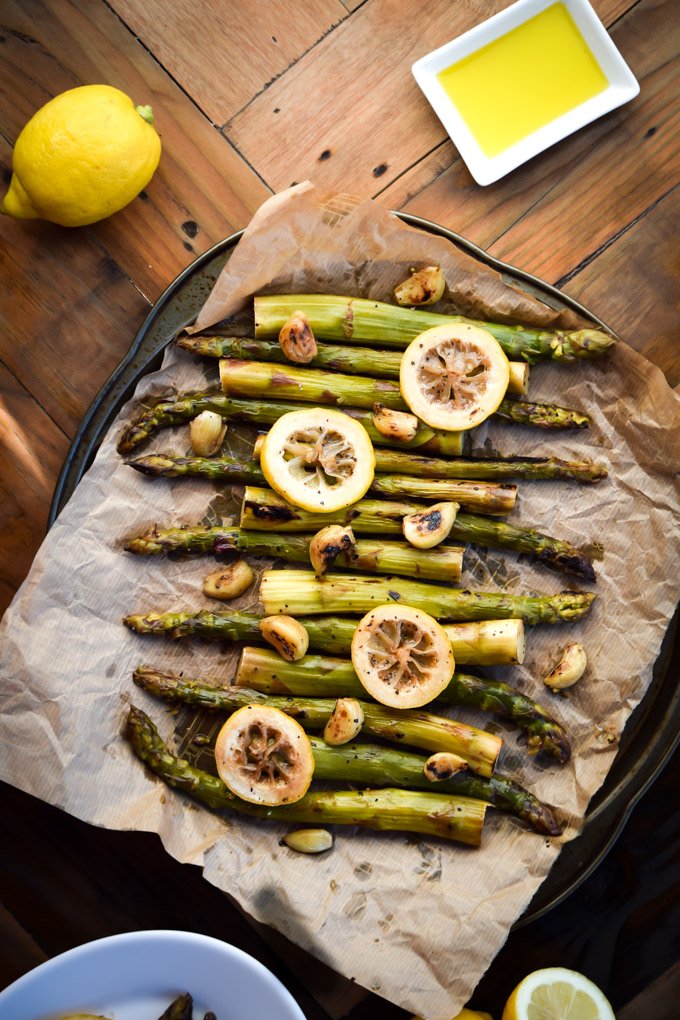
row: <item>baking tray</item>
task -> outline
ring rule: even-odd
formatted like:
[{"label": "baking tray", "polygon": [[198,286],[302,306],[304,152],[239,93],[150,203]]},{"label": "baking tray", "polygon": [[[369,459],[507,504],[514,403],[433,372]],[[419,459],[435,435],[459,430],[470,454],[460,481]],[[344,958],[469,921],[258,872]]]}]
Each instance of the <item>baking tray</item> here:
[{"label": "baking tray", "polygon": [[[582,833],[564,847],[556,862],[515,927],[522,927],[548,912],[575,890],[597,867],[616,840],[634,806],[669,759],[680,739],[680,609],[671,623],[658,658],[650,688],[626,725],[614,764],[600,790],[591,801]],[[160,367],[164,349],[179,329],[193,321],[244,232],[239,230],[201,255],[172,282],[147,315],[128,353],[94,399],[69,449],[54,494],[47,525],[52,525],[92,461],[101,442],[123,404],[132,397],[142,376]],[[396,213],[408,225],[442,236],[473,257],[501,273],[506,280],[537,297],[554,309],[569,308],[605,329],[609,329],[597,316],[551,285],[495,259],[450,229],[410,214]]]}]

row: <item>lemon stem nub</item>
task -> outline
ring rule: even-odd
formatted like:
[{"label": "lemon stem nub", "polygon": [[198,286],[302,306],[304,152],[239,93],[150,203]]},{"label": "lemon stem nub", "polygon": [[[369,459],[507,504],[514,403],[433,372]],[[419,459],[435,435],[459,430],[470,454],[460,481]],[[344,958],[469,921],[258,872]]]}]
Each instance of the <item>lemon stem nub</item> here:
[{"label": "lemon stem nub", "polygon": [[154,116],[153,111],[151,106],[147,104],[143,106],[139,105],[135,107],[136,112],[150,125],[154,125]]}]

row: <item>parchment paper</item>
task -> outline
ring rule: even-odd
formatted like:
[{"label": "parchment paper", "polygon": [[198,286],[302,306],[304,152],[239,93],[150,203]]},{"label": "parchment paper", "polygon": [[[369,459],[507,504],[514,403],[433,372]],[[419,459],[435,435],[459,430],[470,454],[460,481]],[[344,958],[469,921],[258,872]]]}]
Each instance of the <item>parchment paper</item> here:
[{"label": "parchment paper", "polygon": [[[611,478],[593,487],[564,482],[525,482],[512,519],[581,544],[604,543],[595,608],[585,623],[529,629],[525,664],[519,668],[490,671],[539,698],[566,726],[573,739],[573,760],[566,768],[527,758],[514,730],[476,712],[456,711],[456,716],[502,733],[506,741],[499,768],[557,807],[568,824],[563,840],[545,840],[505,815],[490,811],[481,850],[416,837],[337,829],[334,850],[320,857],[303,857],[277,845],[285,825],[224,817],[194,807],[147,774],[120,736],[128,702],[143,706],[169,738],[177,721],[158,703],[132,686],[131,671],[142,662],[231,678],[230,656],[221,645],[162,641],[133,635],[120,625],[123,614],[181,607],[204,608],[201,584],[213,561],[134,558],[121,550],[124,539],[158,525],[223,520],[236,505],[212,482],[149,480],[125,466],[114,447],[120,432],[143,400],[217,383],[217,365],[200,363],[182,352],[168,351],[161,371],[147,377],[108,435],[93,465],[44,542],[28,577],[1,623],[0,778],[99,826],[156,831],[175,858],[203,866],[205,876],[260,920],[271,924],[338,971],[429,1020],[448,1020],[464,1004],[552,865],[564,841],[577,835],[589,799],[601,785],[616,753],[617,736],[647,688],[665,630],[680,596],[680,401],[657,369],[622,342],[605,362],[533,368],[531,396],[581,408],[594,422],[585,432],[550,434],[506,424],[485,425],[474,435],[475,446],[512,453],[589,457],[606,461]],[[513,288],[441,239],[413,230],[377,205],[324,194],[305,184],[269,200],[255,217],[202,312],[199,323],[206,326],[233,312],[246,330],[242,309],[255,291],[336,291],[386,299],[411,264],[443,264],[452,294],[441,306],[481,316],[569,326],[579,324],[571,313],[557,313]],[[550,593],[574,584],[509,554],[468,552],[464,585],[481,589]],[[541,684],[566,641],[582,640],[590,657],[588,671],[569,697],[553,697]],[[187,430],[160,433],[149,448],[187,450]],[[230,429],[229,448],[242,449],[247,430]]]}]

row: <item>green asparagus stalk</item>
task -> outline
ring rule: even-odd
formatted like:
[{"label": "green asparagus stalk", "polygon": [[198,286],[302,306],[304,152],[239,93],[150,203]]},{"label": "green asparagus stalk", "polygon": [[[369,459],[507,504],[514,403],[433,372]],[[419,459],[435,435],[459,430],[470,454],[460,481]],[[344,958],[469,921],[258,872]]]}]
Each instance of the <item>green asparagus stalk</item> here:
[{"label": "green asparagus stalk", "polygon": [[[432,478],[420,478],[410,475],[376,475],[371,486],[371,491],[380,495],[413,497],[438,501],[444,500],[457,502],[461,506],[484,514],[501,515],[509,513],[513,508],[516,500],[517,488],[514,484],[488,481],[474,481]],[[267,481],[256,462],[241,462],[229,457],[209,458],[168,454],[151,454],[127,461],[130,466],[144,474],[156,477],[202,477],[234,484],[262,485]]]},{"label": "green asparagus stalk", "polygon": [[603,465],[587,461],[567,461],[554,457],[514,457],[487,459],[441,458],[427,457],[410,452],[386,449],[375,449],[376,470],[382,474],[411,474],[424,478],[453,479],[504,480],[515,478],[535,480],[567,479],[590,483],[599,481],[607,477],[607,470]]},{"label": "green asparagus stalk", "polygon": [[[366,697],[366,693],[354,670],[351,660],[322,655],[307,655],[294,663],[287,662],[271,650],[245,646],[242,651],[236,678],[237,685],[266,693],[313,697]],[[516,724],[526,734],[529,752],[533,754],[544,751],[562,763],[568,762],[570,755],[570,746],[563,728],[540,705],[505,683],[456,672],[448,686],[438,697],[439,701],[454,705],[464,705],[495,714]]]},{"label": "green asparagus stalk", "polygon": [[220,779],[194,767],[171,753],[148,716],[135,706],[131,705],[126,726],[126,737],[136,755],[158,776],[169,785],[185,792],[216,810],[225,809],[263,819],[310,824],[346,824],[384,830],[411,831],[453,840],[476,846],[480,845],[486,805],[484,801],[444,794],[415,792],[404,790],[324,791],[311,792],[295,803],[278,807],[268,807],[245,802],[231,794]]},{"label": "green asparagus stalk", "polygon": [[[380,745],[364,743],[352,743],[340,746],[330,746],[320,738],[310,737],[314,759],[316,780],[341,781],[376,787],[383,785],[431,790],[434,784],[424,776],[423,768],[427,759],[421,755]],[[488,779],[474,775],[466,770],[436,784],[436,789],[444,793],[468,796],[486,801],[496,808],[520,818],[536,831],[544,835],[556,836],[561,834],[561,828],[552,810],[518,784],[496,773]]]},{"label": "green asparagus stalk", "polygon": [[[317,344],[317,354],[309,363],[309,367],[325,369],[352,374],[362,374],[382,378],[399,379],[402,352],[344,345]],[[205,336],[197,334],[191,336],[182,336],[176,342],[178,346],[191,353],[207,357],[271,362],[290,365],[290,361],[277,341],[261,340],[250,338],[226,336]],[[527,362],[510,362],[510,379],[508,385],[508,394],[521,395],[527,393]]]},{"label": "green asparagus stalk", "polygon": [[[417,549],[406,542],[358,539],[352,550],[340,553],[331,569],[347,568],[374,573],[393,574],[454,582],[461,579],[463,547],[451,545],[441,545],[429,550]],[[309,548],[313,535],[266,534],[235,528],[217,528],[211,551],[220,556],[234,550],[255,555],[282,559],[290,562],[310,564]],[[127,551],[140,555],[154,555],[171,551],[173,544],[173,535],[156,530],[147,535],[138,536],[128,541],[124,547]],[[187,535],[187,529],[173,529],[175,536]]]},{"label": "green asparagus stalk", "polygon": [[[160,636],[168,635],[173,638],[196,637],[207,639],[261,643],[263,639],[259,626],[259,615],[232,611],[175,611],[163,613],[137,614],[126,616],[123,621],[128,628],[136,633]],[[498,665],[520,663],[524,660],[524,625],[522,620],[510,618],[503,620],[474,621],[443,625],[451,644],[457,665]],[[346,656],[350,653],[352,637],[360,618],[311,616],[298,618],[308,633],[310,650]]]},{"label": "green asparagus stalk", "polygon": [[[144,410],[139,417],[128,426],[119,440],[118,449],[121,454],[130,453],[161,429],[185,424],[206,410],[213,411],[226,419],[257,425],[271,425],[284,414],[300,410],[300,403],[281,401],[262,401],[233,399],[222,393],[200,393],[168,398]],[[415,438],[407,442],[399,442],[386,438],[375,428],[372,411],[359,408],[341,407],[342,411],[362,424],[374,445],[404,448],[416,448],[423,452],[445,455],[460,455],[463,445],[463,434],[432,429],[420,422]]]},{"label": "green asparagus stalk", "polygon": [[[315,514],[292,506],[272,490],[249,486],[245,489],[240,518],[240,527],[251,530],[315,531],[327,524],[351,525],[355,534],[400,534],[403,517],[426,509],[426,504],[414,502],[364,499],[345,510],[328,514]],[[538,532],[484,516],[458,513],[449,537],[455,540],[478,545],[487,548],[503,548],[530,555],[551,568],[573,574],[589,581],[596,581],[592,562],[588,554],[566,542]]]},{"label": "green asparagus stalk", "polygon": [[[502,745],[501,738],[485,731],[441,716],[418,710],[395,710],[367,701],[361,701],[364,718],[362,731],[384,739],[432,751],[450,751],[463,757],[473,771],[488,778],[492,773]],[[261,704],[276,708],[299,721],[303,728],[313,731],[323,730],[335,707],[335,699],[272,696],[241,687],[218,687],[183,675],[160,671],[147,667],[138,667],[133,674],[135,683],[150,694],[171,702],[179,701],[207,709],[231,713],[248,704]]]},{"label": "green asparagus stalk", "polygon": [[[263,362],[228,360],[220,360],[220,378],[223,391],[233,397],[298,401],[326,406],[372,408],[377,403],[396,410],[409,410],[396,381],[333,372],[296,366],[289,363],[285,367]],[[511,400],[505,398],[494,414],[517,423],[551,429],[566,429],[588,427],[589,418],[577,411],[555,405]]]},{"label": "green asparagus stalk", "polygon": [[[595,483],[607,477],[608,473],[604,465],[589,461],[568,461],[553,457],[516,456],[504,458],[461,458],[427,457],[410,451],[382,448],[374,449],[376,471],[382,474],[398,474],[413,475],[423,478],[470,480],[506,480],[516,478],[535,480],[567,479],[585,483]],[[253,451],[256,459],[260,455]]]},{"label": "green asparagus stalk", "polygon": [[344,574],[332,574],[319,581],[311,571],[293,570],[267,570],[262,575],[260,595],[266,615],[281,613],[297,616],[324,614],[365,613],[376,606],[393,602],[401,602],[428,613],[437,619],[456,621],[501,618],[521,618],[528,624],[571,622],[581,619],[588,614],[596,597],[594,593],[580,591],[564,592],[551,596],[527,596],[502,593],[462,591],[412,580]]},{"label": "green asparagus stalk", "polygon": [[457,502],[461,508],[472,510],[478,513],[496,516],[510,513],[516,502],[517,486],[510,483],[458,480],[441,478],[422,478],[411,475],[376,475],[370,487],[370,493],[387,497],[403,497],[421,499],[435,502],[444,501]]},{"label": "green asparagus stalk", "polygon": [[258,295],[254,298],[256,339],[277,335],[293,311],[300,310],[307,316],[315,336],[322,339],[339,340],[346,343],[377,342],[389,347],[404,348],[418,335],[428,328],[454,322],[471,323],[487,330],[496,338],[509,358],[533,362],[546,358],[563,361],[602,356],[615,342],[612,337],[597,329],[583,329],[575,331],[553,331],[519,325],[507,325],[476,321],[460,315],[449,315],[401,307],[370,300],[332,295]]}]

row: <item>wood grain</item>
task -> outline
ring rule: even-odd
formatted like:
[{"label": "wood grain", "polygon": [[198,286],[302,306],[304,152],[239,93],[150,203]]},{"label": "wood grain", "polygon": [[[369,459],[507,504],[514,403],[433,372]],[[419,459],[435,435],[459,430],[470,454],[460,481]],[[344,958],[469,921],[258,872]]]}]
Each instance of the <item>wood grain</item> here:
[{"label": "wood grain", "polygon": [[55,483],[68,447],[67,437],[7,368],[0,361],[0,564],[0,614],[4,611],[27,572],[45,533],[50,502]]},{"label": "wood grain", "polygon": [[565,284],[564,290],[592,309],[633,347],[641,352],[664,371],[671,387],[680,385],[680,348],[678,344],[678,311],[680,307],[680,250],[677,227],[680,217],[680,189],[676,189],[612,242],[594,259]]},{"label": "wood grain", "polygon": [[[244,227],[269,192],[258,177],[106,5],[80,0],[5,0],[0,35],[0,87],[5,95],[17,94],[18,103],[3,103],[0,109],[0,133],[12,144],[29,116],[52,95],[81,84],[103,82],[114,85],[141,102],[151,102],[164,147],[159,168],[143,196],[115,216],[88,229],[147,298],[153,300],[196,255],[235,230]],[[26,224],[14,224],[14,229],[26,229]]]},{"label": "wood grain", "polygon": [[[596,250],[613,223],[628,223],[665,194],[678,178],[678,62],[673,58],[680,45],[678,22],[671,17],[671,4],[644,1],[616,22],[611,34],[641,83],[641,94],[633,103],[593,123],[492,186],[479,188],[449,143],[440,146],[379,196],[382,203],[444,223],[499,257],[554,283]],[[545,242],[551,237],[560,237],[559,245]]]},{"label": "wood grain", "polygon": [[153,0],[140,4],[134,0],[112,0],[111,5],[130,28],[157,57],[171,76],[186,90],[215,124],[222,124],[237,113],[345,17],[348,11],[340,0],[305,0],[304,4],[294,4],[281,0],[230,0],[217,4],[208,0],[175,0],[170,5],[164,0]]},{"label": "wood grain", "polygon": [[[641,94],[629,108],[625,107],[594,125],[587,160],[563,173],[557,183],[488,249],[493,254],[533,272],[554,283],[597,252],[611,237],[611,223],[629,224],[676,185],[680,172],[680,59],[680,19],[674,17],[675,1],[643,0],[618,24],[614,39],[641,82]],[[559,229],[560,245],[537,244],[537,240],[556,236]]]},{"label": "wood grain", "polygon": [[[413,79],[410,69],[412,62],[508,5],[504,0],[461,0],[453,5],[447,0],[431,0],[425,17],[401,0],[368,0],[353,15],[338,26],[227,124],[225,133],[275,191],[308,178],[361,196],[372,196],[419,161],[445,138],[445,131]],[[606,0],[595,5],[607,25],[630,6],[630,0]]]}]

